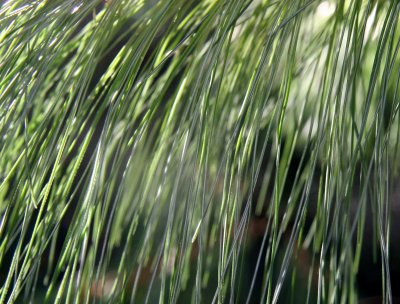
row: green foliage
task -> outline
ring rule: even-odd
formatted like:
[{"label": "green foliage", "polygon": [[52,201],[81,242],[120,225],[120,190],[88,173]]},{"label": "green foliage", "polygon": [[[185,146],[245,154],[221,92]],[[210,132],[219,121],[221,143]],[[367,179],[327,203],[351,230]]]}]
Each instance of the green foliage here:
[{"label": "green foliage", "polygon": [[[305,291],[303,301],[352,303],[358,300],[356,280],[367,225],[373,225],[373,239],[382,267],[384,301],[391,301],[389,262],[389,252],[393,198],[399,190],[399,153],[400,5],[398,1],[212,0],[106,1],[58,0],[44,1],[9,0],[1,4],[0,23],[0,303],[20,301],[77,302],[220,302],[279,302],[291,295],[295,303],[299,283]],[[253,267],[246,265],[246,257],[257,232],[262,242]],[[310,261],[301,275],[306,251]]]}]

